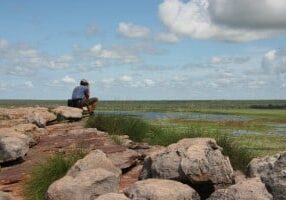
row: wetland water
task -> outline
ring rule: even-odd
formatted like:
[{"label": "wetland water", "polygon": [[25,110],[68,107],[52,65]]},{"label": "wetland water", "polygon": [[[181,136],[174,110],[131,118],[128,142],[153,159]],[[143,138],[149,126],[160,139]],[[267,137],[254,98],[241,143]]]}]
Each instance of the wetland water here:
[{"label": "wetland water", "polygon": [[124,111],[116,112],[110,111],[106,111],[104,112],[98,112],[96,113],[103,114],[110,114],[123,115],[134,116],[142,118],[148,120],[154,120],[171,119],[175,119],[196,120],[217,121],[247,121],[253,119],[253,118],[246,116],[231,115],[219,114],[196,113],[189,113],[169,112],[139,112],[133,111],[135,112]]},{"label": "wetland water", "polygon": [[[126,111],[100,111],[96,113],[99,114],[105,114],[133,116],[142,118],[148,120],[154,120],[175,119],[193,120],[214,121],[248,121],[254,119],[254,118],[255,117],[224,114],[220,114],[200,113],[190,113],[168,112],[148,112]],[[273,129],[267,134],[273,134],[286,135],[286,124],[269,124],[269,126]],[[236,130],[232,133],[236,135],[251,134],[260,134],[262,133],[246,130]]]}]

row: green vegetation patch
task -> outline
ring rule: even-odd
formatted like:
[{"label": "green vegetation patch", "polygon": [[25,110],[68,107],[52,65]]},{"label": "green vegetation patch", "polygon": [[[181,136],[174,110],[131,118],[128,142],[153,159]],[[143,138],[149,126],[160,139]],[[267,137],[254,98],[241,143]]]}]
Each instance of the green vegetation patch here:
[{"label": "green vegetation patch", "polygon": [[85,152],[78,150],[66,154],[58,153],[52,156],[45,161],[33,167],[26,182],[24,186],[25,194],[27,200],[41,200],[45,199],[45,194],[47,191],[49,186],[55,181],[63,177],[75,162],[80,159],[84,157]]},{"label": "green vegetation patch", "polygon": [[142,119],[130,116],[116,115],[99,114],[97,115],[89,118],[86,124],[86,127],[89,127],[96,128],[102,131],[105,131],[112,135],[127,135],[129,136],[131,140],[139,142],[143,141],[144,138],[146,138],[146,134],[150,131],[151,126],[150,125],[147,121],[142,120]]},{"label": "green vegetation patch", "polygon": [[[144,120],[130,116],[116,115],[106,115],[102,114],[90,118],[87,122],[87,127],[99,128],[99,130],[106,131],[113,135],[123,135],[127,134],[133,140],[138,141],[142,141],[147,142],[152,145],[160,145],[167,146],[173,143],[175,143],[184,138],[188,138],[205,137],[212,138],[216,139],[218,145],[224,149],[223,152],[225,155],[229,156],[232,164],[235,169],[239,169],[244,170],[251,159],[255,157],[255,154],[250,149],[246,148],[238,142],[235,137],[225,133],[226,132],[220,132],[216,129],[212,129],[195,126],[185,127],[185,128],[167,125],[169,126],[156,125]],[[112,136],[115,141],[119,139],[113,136]]]}]

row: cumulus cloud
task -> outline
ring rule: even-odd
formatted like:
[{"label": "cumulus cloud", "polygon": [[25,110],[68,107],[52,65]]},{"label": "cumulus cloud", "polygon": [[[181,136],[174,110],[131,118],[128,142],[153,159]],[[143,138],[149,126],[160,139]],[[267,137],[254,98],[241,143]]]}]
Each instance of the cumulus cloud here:
[{"label": "cumulus cloud", "polygon": [[61,79],[62,82],[70,84],[71,82],[72,84],[76,83],[76,80],[73,78],[67,75]]},{"label": "cumulus cloud", "polygon": [[253,0],[250,4],[248,0],[192,0],[187,1],[177,0],[164,0],[159,7],[159,15],[162,22],[172,32],[179,35],[192,37],[198,39],[214,39],[233,42],[243,42],[271,37],[286,33],[286,4],[284,0]]},{"label": "cumulus cloud", "polygon": [[286,73],[286,50],[278,49],[274,49],[265,53],[262,59],[262,67],[267,73],[284,74]]},{"label": "cumulus cloud", "polygon": [[148,37],[150,33],[150,29],[146,27],[134,24],[133,23],[121,22],[118,27],[118,31],[122,36],[130,38],[146,38]]},{"label": "cumulus cloud", "polygon": [[26,81],[24,84],[25,86],[29,88],[33,88],[34,86],[32,81]]},{"label": "cumulus cloud", "polygon": [[41,69],[61,69],[68,68],[72,60],[72,56],[60,56],[56,57],[50,56],[38,50],[27,45],[19,44],[12,44],[7,41],[3,39],[0,39],[0,70],[3,74],[14,75],[26,75],[34,73]]},{"label": "cumulus cloud", "polygon": [[250,59],[250,57],[246,56],[214,56],[210,59],[210,63],[215,65],[232,64],[243,64],[247,63]]}]

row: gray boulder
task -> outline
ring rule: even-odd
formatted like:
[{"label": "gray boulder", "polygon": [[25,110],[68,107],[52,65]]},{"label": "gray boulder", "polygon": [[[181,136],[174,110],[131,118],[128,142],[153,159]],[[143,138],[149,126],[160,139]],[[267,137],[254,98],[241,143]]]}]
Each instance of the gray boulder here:
[{"label": "gray boulder", "polygon": [[100,150],[96,150],[92,151],[82,159],[78,160],[68,172],[67,175],[75,177],[79,173],[86,170],[100,168],[104,169],[113,173],[120,177],[121,173],[121,170],[116,167],[111,160],[107,158],[106,154]]},{"label": "gray boulder", "polygon": [[53,183],[49,188],[46,194],[46,199],[49,200],[91,200],[95,199],[101,195],[107,193],[118,192],[119,188],[119,183],[120,179],[119,175],[117,175],[104,169],[98,168],[94,169],[89,169],[84,171],[80,171],[75,177],[70,176],[66,176],[59,180]]},{"label": "gray boulder", "polygon": [[65,118],[66,119],[81,119],[83,114],[83,110],[79,108],[69,107],[64,106],[60,106],[56,108],[51,111],[53,112],[57,115],[59,115]]},{"label": "gray boulder", "polygon": [[147,179],[149,180],[145,180],[137,182],[131,186],[126,190],[124,192],[128,198],[135,200],[199,200],[200,198],[196,191],[187,185],[183,184],[182,183],[170,180],[156,179]]},{"label": "gray boulder", "polygon": [[196,138],[192,139],[184,139],[163,149],[158,150],[145,158],[143,169],[140,175],[140,179],[157,178],[177,180],[183,182],[188,182],[192,184],[196,184],[211,183],[218,186],[221,185],[230,185],[233,181],[233,170],[228,157],[221,154],[221,147],[219,147],[214,139],[206,138]]},{"label": "gray boulder", "polygon": [[31,108],[27,110],[26,118],[29,123],[31,123],[35,124],[39,127],[44,128],[47,124],[49,122],[53,121],[57,119],[56,115],[50,112],[49,112],[48,108],[45,108],[40,107],[36,108]]},{"label": "gray boulder", "polygon": [[12,131],[11,129],[3,128],[4,129],[0,129],[0,163],[3,163],[16,160],[20,158],[22,158],[22,160],[29,150],[29,145],[31,141],[31,139],[29,136]]},{"label": "gray boulder", "polygon": [[265,186],[261,181],[259,178],[252,178],[240,182],[234,185],[233,185],[226,189],[220,189],[214,192],[208,199],[209,200],[271,200],[273,199],[271,194],[269,194]]},{"label": "gray boulder", "polygon": [[274,200],[285,200],[286,198],[286,152],[282,152],[273,156],[269,156],[262,158],[256,158],[251,161],[248,167],[248,175],[251,177],[259,177],[266,186],[268,190],[273,196]]},{"label": "gray boulder", "polygon": [[95,200],[131,200],[124,195],[125,194],[113,193],[107,193],[109,194],[105,194],[100,196]]}]

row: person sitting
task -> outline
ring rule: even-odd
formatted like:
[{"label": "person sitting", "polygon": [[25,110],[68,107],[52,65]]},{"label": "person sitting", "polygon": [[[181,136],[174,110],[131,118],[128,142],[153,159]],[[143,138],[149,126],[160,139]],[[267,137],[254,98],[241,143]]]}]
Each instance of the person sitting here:
[{"label": "person sitting", "polygon": [[89,114],[91,115],[93,114],[96,107],[97,101],[98,103],[98,98],[95,97],[91,98],[90,97],[89,83],[87,80],[83,79],[80,81],[80,85],[74,88],[72,95],[72,99],[68,101],[68,106],[80,108],[87,107]]}]

